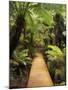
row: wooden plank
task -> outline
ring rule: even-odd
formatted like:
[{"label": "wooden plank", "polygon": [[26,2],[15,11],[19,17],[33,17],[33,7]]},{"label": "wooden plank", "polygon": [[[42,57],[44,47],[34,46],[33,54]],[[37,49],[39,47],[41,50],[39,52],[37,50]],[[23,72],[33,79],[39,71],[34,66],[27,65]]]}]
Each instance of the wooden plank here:
[{"label": "wooden plank", "polygon": [[34,58],[31,69],[28,82],[27,87],[42,87],[49,86],[53,86],[53,83],[48,70],[46,63],[44,61],[43,56],[39,53],[35,54],[38,56]]}]

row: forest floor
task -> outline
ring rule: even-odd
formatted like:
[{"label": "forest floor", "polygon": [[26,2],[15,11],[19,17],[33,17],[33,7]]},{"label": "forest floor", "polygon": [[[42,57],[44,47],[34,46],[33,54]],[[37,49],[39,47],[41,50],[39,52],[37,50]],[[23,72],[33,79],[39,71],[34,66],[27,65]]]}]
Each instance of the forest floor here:
[{"label": "forest floor", "polygon": [[49,86],[53,86],[53,83],[48,70],[47,66],[45,62],[42,54],[40,53],[36,53],[36,56],[33,60],[31,69],[28,82],[27,85],[27,87],[40,87]]}]

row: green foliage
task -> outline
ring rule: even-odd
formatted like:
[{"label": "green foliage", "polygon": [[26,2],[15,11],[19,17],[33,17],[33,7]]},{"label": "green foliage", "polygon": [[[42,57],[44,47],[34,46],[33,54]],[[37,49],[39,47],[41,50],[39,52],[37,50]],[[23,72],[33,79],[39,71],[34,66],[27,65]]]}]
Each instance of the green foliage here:
[{"label": "green foliage", "polygon": [[14,59],[19,63],[21,63],[25,65],[30,64],[31,64],[31,59],[28,55],[28,49],[25,49],[19,52],[17,51],[14,51]]},{"label": "green foliage", "polygon": [[[66,68],[65,59],[66,56],[65,51],[65,47],[62,51],[58,46],[52,45],[48,45],[48,50],[46,52],[48,58],[47,65],[48,63],[48,67],[50,71],[52,77],[55,82],[54,84],[57,85],[61,85],[62,83],[60,82],[64,82],[63,84],[65,84],[65,81],[66,76],[65,73],[66,69],[64,68]],[[58,78],[59,75],[59,80]]]},{"label": "green foliage", "polygon": [[[25,68],[26,67],[22,68],[22,71],[26,73],[29,72],[27,66],[31,66],[32,62],[32,59],[31,55],[32,56],[35,49],[36,53],[38,50],[41,51],[40,48],[44,49],[43,50],[43,53],[45,53],[47,57],[48,61],[47,59],[47,63],[49,70],[49,71],[54,82],[54,85],[65,85],[65,81],[66,77],[65,78],[66,64],[66,48],[65,44],[66,45],[64,41],[66,37],[66,32],[65,28],[61,33],[62,33],[64,38],[61,39],[61,43],[63,47],[61,48],[57,46],[55,42],[56,42],[55,38],[56,34],[55,36],[55,31],[56,31],[54,27],[56,23],[55,24],[54,17],[56,13],[60,13],[61,16],[62,14],[63,19],[66,20],[66,14],[65,9],[66,11],[66,5],[62,4],[53,4],[37,3],[21,2],[10,1],[9,4],[9,22],[10,30],[12,30],[13,25],[15,28],[16,24],[16,19],[20,14],[21,18],[24,18],[24,23],[25,23],[23,27],[24,27],[22,31],[20,36],[18,45],[14,51],[13,55],[12,66],[11,65],[12,71],[13,69],[12,74],[14,70],[14,74],[16,72],[14,69],[17,68],[19,64],[21,64],[27,67],[27,70],[24,70]],[[60,84],[57,78],[59,74],[60,78]],[[66,27],[66,21],[60,20],[64,22],[64,23]],[[16,64],[16,68],[12,67],[15,66]],[[21,70],[20,66],[19,69]]]},{"label": "green foliage", "polygon": [[[59,47],[51,45],[48,45],[48,51],[46,51],[46,55],[47,53],[49,58],[51,58],[49,56],[53,57],[52,60],[55,60],[58,58],[58,60],[62,60],[61,59],[63,60],[64,54]],[[54,58],[55,59],[53,59],[53,58]]]}]

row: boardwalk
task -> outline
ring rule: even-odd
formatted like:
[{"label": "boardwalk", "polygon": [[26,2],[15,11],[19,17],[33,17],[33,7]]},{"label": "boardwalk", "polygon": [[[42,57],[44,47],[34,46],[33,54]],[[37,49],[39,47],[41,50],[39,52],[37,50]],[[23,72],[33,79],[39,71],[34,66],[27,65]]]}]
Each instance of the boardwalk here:
[{"label": "boardwalk", "polygon": [[43,56],[39,53],[35,54],[38,56],[34,58],[31,69],[28,82],[27,87],[42,87],[49,86],[53,86],[53,82],[52,81],[49,73],[48,70],[47,66],[44,61]]}]

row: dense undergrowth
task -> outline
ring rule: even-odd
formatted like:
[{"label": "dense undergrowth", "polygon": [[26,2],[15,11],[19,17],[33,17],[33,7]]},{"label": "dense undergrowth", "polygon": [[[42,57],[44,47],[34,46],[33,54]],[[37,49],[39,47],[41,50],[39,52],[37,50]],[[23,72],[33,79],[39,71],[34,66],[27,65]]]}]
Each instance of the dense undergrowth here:
[{"label": "dense undergrowth", "polygon": [[46,60],[50,74],[54,83],[54,85],[65,85],[66,83],[66,6],[62,4],[54,4],[36,3],[22,2],[18,2],[10,1],[9,4],[9,18],[10,36],[10,88],[25,87],[26,87],[29,75],[30,70],[32,63],[33,58],[35,57],[35,53],[38,52],[42,52],[40,53],[44,55],[44,61],[46,57]]}]

